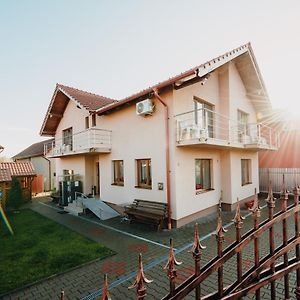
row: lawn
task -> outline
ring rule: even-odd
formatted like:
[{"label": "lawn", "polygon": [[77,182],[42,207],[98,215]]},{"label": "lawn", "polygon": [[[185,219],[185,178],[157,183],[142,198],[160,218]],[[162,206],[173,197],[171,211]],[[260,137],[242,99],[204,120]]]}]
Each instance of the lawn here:
[{"label": "lawn", "polygon": [[15,213],[8,213],[7,216],[16,234],[12,237],[0,218],[0,294],[51,275],[64,271],[81,264],[96,259],[104,258],[113,254],[113,251],[74,232],[28,209]]}]

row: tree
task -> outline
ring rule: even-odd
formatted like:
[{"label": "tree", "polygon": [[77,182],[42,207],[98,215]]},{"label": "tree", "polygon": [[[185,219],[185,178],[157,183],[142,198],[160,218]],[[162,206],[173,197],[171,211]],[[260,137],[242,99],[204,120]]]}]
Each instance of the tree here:
[{"label": "tree", "polygon": [[12,177],[12,181],[10,190],[8,195],[7,206],[14,209],[18,209],[23,202],[23,199],[21,186],[19,181],[16,177]]}]

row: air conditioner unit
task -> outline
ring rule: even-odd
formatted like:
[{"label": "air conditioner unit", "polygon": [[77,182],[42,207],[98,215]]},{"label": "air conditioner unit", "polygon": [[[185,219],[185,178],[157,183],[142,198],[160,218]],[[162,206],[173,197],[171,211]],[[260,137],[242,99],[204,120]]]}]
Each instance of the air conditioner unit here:
[{"label": "air conditioner unit", "polygon": [[154,107],[153,103],[151,99],[147,99],[136,103],[136,114],[141,116],[146,115],[152,114]]}]

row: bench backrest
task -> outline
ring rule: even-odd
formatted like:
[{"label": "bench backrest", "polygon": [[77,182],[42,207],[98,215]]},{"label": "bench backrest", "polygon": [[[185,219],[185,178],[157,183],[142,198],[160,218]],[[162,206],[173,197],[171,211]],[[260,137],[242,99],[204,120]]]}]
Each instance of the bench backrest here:
[{"label": "bench backrest", "polygon": [[143,200],[135,199],[133,202],[132,207],[138,209],[143,209],[147,210],[148,209],[152,211],[157,211],[158,213],[162,213],[166,214],[168,209],[168,207],[166,203]]}]

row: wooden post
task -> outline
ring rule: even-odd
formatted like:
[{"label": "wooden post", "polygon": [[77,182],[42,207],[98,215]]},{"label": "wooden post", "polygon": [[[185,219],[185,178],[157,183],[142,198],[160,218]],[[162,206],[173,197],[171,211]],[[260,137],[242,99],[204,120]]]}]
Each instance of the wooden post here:
[{"label": "wooden post", "polygon": [[[244,217],[241,216],[239,198],[237,198],[237,199],[236,213],[233,220],[235,225],[236,231],[236,242],[239,243],[241,242],[241,230],[243,223]],[[240,250],[237,254],[237,281],[240,283],[242,280],[242,253]]]},{"label": "wooden post", "polygon": [[[272,190],[272,185],[270,180],[269,187],[269,189],[267,201],[268,209],[269,220],[272,220],[273,218],[275,203]],[[275,247],[274,242],[274,230],[273,225],[269,230],[269,251],[271,256],[275,255],[274,254]],[[271,299],[274,300],[276,299],[276,290],[275,281],[272,281],[271,284]],[[271,265],[271,269],[272,273],[275,273],[275,266],[273,262]]]},{"label": "wooden post", "polygon": [[[280,196],[281,207],[281,211],[284,212],[287,210],[287,206],[288,194],[285,183],[285,178],[283,173],[283,179],[282,188]],[[288,242],[287,224],[287,220],[283,218],[282,225],[283,245],[283,246],[287,246]],[[287,273],[284,277],[285,297],[285,299],[289,299],[289,276]],[[285,253],[284,256],[284,266],[287,267],[288,265],[288,253]]]},{"label": "wooden post", "polygon": [[135,282],[130,286],[127,288],[130,289],[136,288],[137,290],[137,299],[142,300],[144,300],[146,296],[146,289],[144,285],[144,283],[150,283],[154,280],[149,280],[145,277],[143,269],[142,259],[142,255],[140,253],[139,256],[138,270]]},{"label": "wooden post", "polygon": [[[300,268],[298,268],[296,272],[296,287],[295,291],[296,297],[297,300],[300,300]],[[295,212],[294,216],[295,228],[295,238],[297,238],[300,236],[299,231],[299,216],[298,212]],[[293,191],[294,195],[294,205],[297,206],[299,205],[299,188],[295,182],[295,186]],[[298,243],[296,246],[296,257],[297,261],[300,261],[300,246]]]},{"label": "wooden post", "polygon": [[[261,214],[260,209],[261,209],[259,205],[256,187],[254,191],[255,192],[254,199],[254,203],[252,208],[251,211],[253,215],[254,225],[253,224],[255,232],[259,227],[259,218]],[[258,268],[260,264],[259,244],[259,238],[256,237],[254,240],[254,257],[255,267]],[[259,300],[260,298],[260,292],[259,288],[256,292],[256,299]],[[259,279],[259,274],[257,279],[258,281]]]},{"label": "wooden post", "polygon": [[[206,247],[201,245],[199,238],[198,228],[198,224],[196,223],[194,226],[194,241],[193,246],[191,251],[195,262],[195,275],[196,277],[200,275],[200,264],[202,252],[202,250],[206,248]],[[200,300],[201,298],[201,288],[200,284],[196,287],[195,292],[195,298],[196,300]]]},{"label": "wooden post", "polygon": [[169,256],[168,261],[164,268],[168,270],[167,274],[168,274],[170,285],[170,291],[169,295],[172,296],[174,295],[175,289],[176,279],[177,275],[177,271],[174,267],[182,264],[182,262],[177,261],[174,254],[173,241],[172,237],[170,240]]}]

